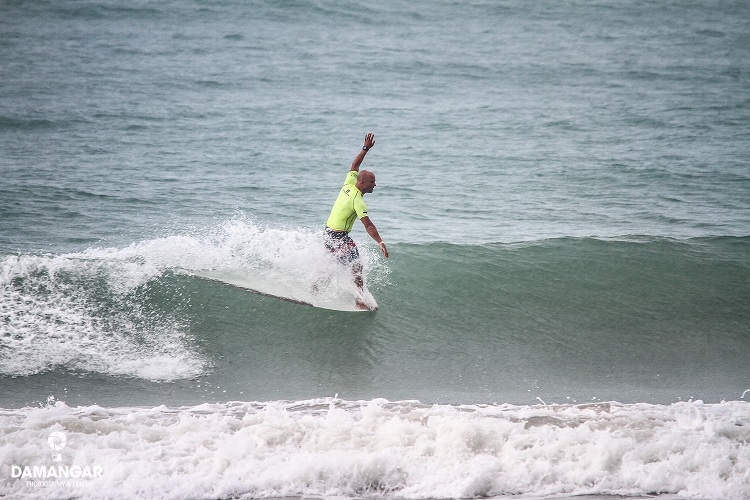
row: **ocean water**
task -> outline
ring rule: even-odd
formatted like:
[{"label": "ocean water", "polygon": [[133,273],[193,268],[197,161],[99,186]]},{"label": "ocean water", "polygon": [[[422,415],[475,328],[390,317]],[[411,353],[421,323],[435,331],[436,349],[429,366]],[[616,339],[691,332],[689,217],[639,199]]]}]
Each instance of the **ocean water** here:
[{"label": "ocean water", "polygon": [[[149,499],[304,498],[579,498],[750,499],[750,3],[741,1],[436,0],[432,2],[228,1],[0,0],[0,496],[11,498]],[[201,277],[206,271],[247,272],[287,286],[347,282],[347,274],[322,249],[322,229],[342,180],[368,131],[377,138],[362,167],[375,171],[378,186],[364,200],[392,256],[385,260],[358,222],[352,235],[360,247],[367,283],[381,308],[376,313],[351,313],[290,303]]]}]

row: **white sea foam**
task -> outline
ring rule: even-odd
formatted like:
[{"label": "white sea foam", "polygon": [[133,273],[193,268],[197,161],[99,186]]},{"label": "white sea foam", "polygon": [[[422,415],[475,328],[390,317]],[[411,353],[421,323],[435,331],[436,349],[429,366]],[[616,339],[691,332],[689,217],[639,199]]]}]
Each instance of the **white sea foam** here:
[{"label": "white sea foam", "polygon": [[[322,233],[321,229],[293,228],[262,228],[245,220],[237,219],[223,224],[216,230],[200,236],[199,242],[202,248],[189,254],[178,266],[184,271],[254,289],[262,292],[303,301],[320,307],[356,310],[354,306],[357,291],[350,271],[335,260],[322,244]],[[364,266],[368,283],[382,283],[388,274],[388,270],[377,257],[371,248],[364,245],[358,248]]]},{"label": "white sea foam", "polygon": [[[26,256],[5,257],[2,261],[2,273],[0,277],[0,311],[5,319],[0,325],[0,375],[25,376],[62,366],[75,370],[91,371],[161,380],[172,380],[196,375],[204,369],[205,361],[189,349],[184,340],[184,330],[175,318],[163,317],[155,324],[135,303],[124,298],[130,287],[123,287],[121,280],[133,274],[127,267],[117,266],[106,260],[82,258],[76,255],[54,256]],[[107,289],[106,297],[95,298],[103,286]],[[113,304],[107,309],[101,304],[105,300]],[[128,305],[127,312],[121,309]]]},{"label": "white sea foam", "polygon": [[[608,403],[586,406],[429,406],[411,402],[392,403],[382,400],[357,402],[323,399],[299,402],[231,403],[179,408],[104,408],[96,406],[71,408],[60,402],[47,407],[0,411],[0,431],[5,444],[0,451],[0,494],[30,498],[69,496],[79,498],[199,498],[317,496],[420,498],[465,498],[508,495],[527,497],[596,494],[640,496],[654,494],[706,499],[745,499],[750,493],[750,402],[729,402],[713,405],[687,401],[667,406]],[[42,487],[11,475],[11,466],[52,466],[47,439],[51,432],[63,432],[68,439],[60,466],[101,467],[102,475],[77,485],[53,484]]]}]

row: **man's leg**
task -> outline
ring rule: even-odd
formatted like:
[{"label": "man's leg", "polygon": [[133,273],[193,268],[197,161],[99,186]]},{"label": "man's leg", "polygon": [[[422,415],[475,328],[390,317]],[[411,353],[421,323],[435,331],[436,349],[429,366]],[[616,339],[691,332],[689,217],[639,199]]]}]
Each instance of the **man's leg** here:
[{"label": "man's leg", "polygon": [[359,260],[352,263],[352,273],[353,271],[355,285],[362,291],[364,287],[363,276],[363,268]]},{"label": "man's leg", "polygon": [[[360,259],[358,250],[355,242],[348,235],[340,239],[327,238],[326,242],[326,246],[329,251],[337,256],[338,260],[345,266],[350,268],[352,272],[355,285],[360,291],[364,291],[363,268]],[[359,296],[355,300],[355,304],[358,309],[370,310],[370,308]]]},{"label": "man's leg", "polygon": [[[355,284],[360,291],[363,291],[364,287],[363,276],[363,268],[359,260],[355,260],[352,264],[351,268],[354,275],[354,280]],[[370,310],[370,306],[364,301],[362,297],[355,297],[355,306],[359,309],[366,310]]]}]

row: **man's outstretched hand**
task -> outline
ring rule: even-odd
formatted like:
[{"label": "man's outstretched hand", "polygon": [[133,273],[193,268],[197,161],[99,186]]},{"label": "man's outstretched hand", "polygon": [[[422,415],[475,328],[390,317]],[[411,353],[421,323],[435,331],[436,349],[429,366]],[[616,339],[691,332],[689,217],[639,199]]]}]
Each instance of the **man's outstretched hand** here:
[{"label": "man's outstretched hand", "polygon": [[372,148],[375,144],[374,135],[373,133],[369,133],[365,135],[364,143],[364,147],[368,149]]}]

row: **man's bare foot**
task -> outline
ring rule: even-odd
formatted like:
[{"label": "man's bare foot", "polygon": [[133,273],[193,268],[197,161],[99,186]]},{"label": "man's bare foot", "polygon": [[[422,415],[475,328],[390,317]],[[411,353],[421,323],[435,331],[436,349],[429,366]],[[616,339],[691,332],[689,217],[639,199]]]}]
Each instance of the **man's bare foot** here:
[{"label": "man's bare foot", "polygon": [[369,310],[373,311],[377,309],[375,309],[371,308],[368,304],[358,297],[355,301],[355,305],[357,309],[364,310]]}]

